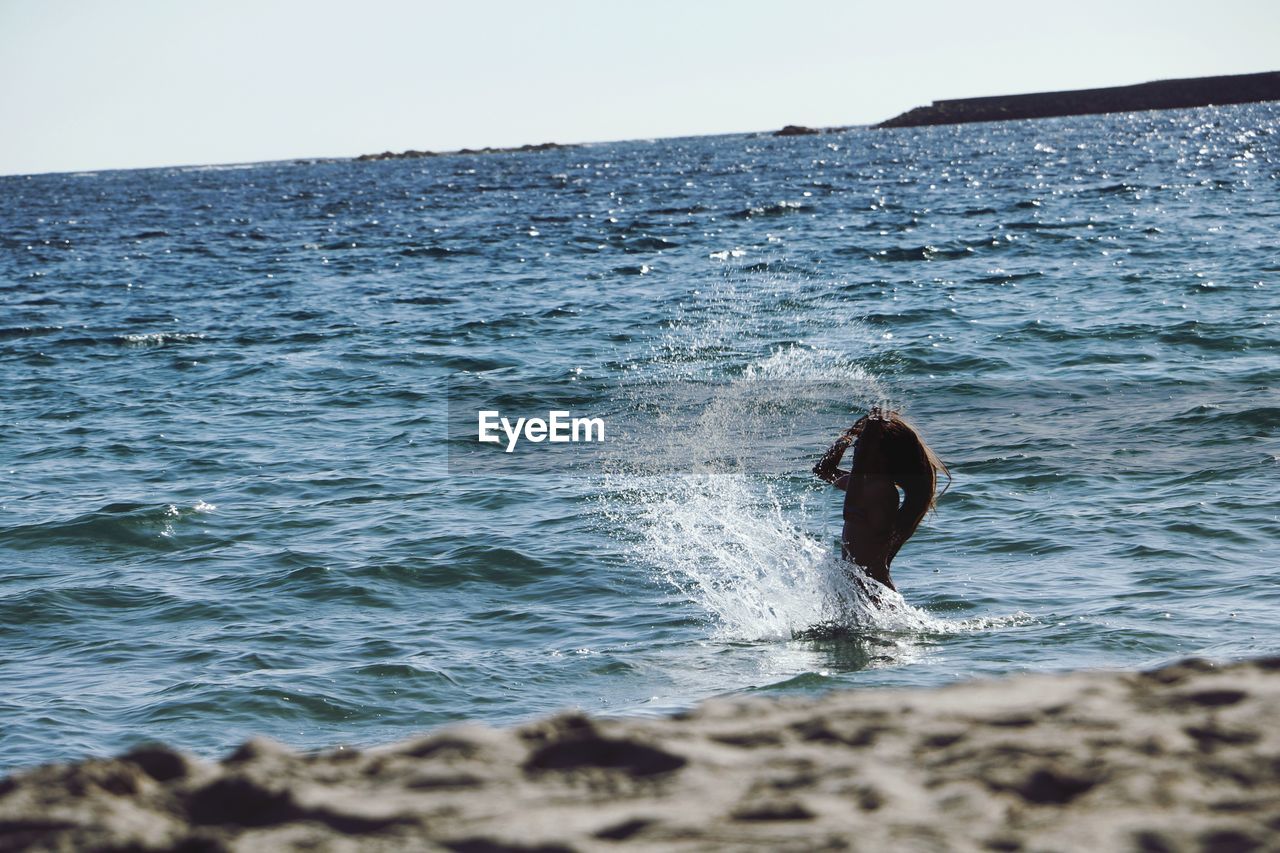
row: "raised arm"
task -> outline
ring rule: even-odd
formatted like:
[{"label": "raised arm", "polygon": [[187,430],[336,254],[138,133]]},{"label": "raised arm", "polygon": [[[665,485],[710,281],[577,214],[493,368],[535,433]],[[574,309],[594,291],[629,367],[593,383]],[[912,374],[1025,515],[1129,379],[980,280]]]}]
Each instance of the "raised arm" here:
[{"label": "raised arm", "polygon": [[854,436],[848,432],[838,438],[814,466],[813,473],[821,479],[841,489],[845,489],[850,472],[839,468],[839,464],[846,450],[854,442]]}]

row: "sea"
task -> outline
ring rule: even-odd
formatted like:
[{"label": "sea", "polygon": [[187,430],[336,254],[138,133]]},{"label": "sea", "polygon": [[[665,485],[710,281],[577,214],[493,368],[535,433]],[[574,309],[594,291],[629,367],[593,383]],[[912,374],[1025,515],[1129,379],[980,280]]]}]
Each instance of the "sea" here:
[{"label": "sea", "polygon": [[[670,715],[706,699],[925,686],[1025,672],[1148,668],[1193,655],[1223,662],[1280,650],[1280,103],[892,130],[858,128],[790,138],[757,133],[378,161],[326,160],[0,177],[0,768],[116,753],[155,740],[215,758],[256,734],[305,750],[386,743],[461,720],[508,726],[571,707],[606,716]],[[841,496],[810,469],[838,433],[876,404],[901,410],[948,467],[936,506],[892,564],[898,593],[864,594],[839,559]],[[553,407],[602,420],[600,443],[480,443],[475,387],[503,417],[545,418]]]}]

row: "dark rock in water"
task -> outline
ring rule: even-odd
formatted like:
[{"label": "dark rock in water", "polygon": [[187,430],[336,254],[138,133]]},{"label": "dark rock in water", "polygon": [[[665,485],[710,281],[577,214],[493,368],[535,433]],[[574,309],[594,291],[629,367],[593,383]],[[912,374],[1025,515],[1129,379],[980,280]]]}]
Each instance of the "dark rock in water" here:
[{"label": "dark rock in water", "polygon": [[935,101],[930,106],[918,107],[874,126],[881,128],[905,127],[1150,110],[1183,108],[1280,100],[1280,72],[1260,73],[1157,81],[1127,86]]},{"label": "dark rock in water", "polygon": [[403,152],[398,153],[387,151],[377,154],[366,154],[353,158],[358,161],[374,161],[400,159],[411,159],[436,156],[436,152],[414,150],[410,149]]},{"label": "dark rock in water", "polygon": [[816,129],[803,126],[792,125],[788,125],[772,134],[779,137],[794,136],[817,135],[822,131]]},{"label": "dark rock in water", "polygon": [[387,151],[377,154],[366,154],[355,157],[356,161],[363,162],[420,158],[440,156],[447,154],[470,155],[500,153],[525,152],[539,152],[576,147],[571,145],[551,142],[536,144],[527,144],[516,147],[487,147],[479,149],[462,148],[454,152],[437,152],[422,150],[408,150],[398,153]]}]

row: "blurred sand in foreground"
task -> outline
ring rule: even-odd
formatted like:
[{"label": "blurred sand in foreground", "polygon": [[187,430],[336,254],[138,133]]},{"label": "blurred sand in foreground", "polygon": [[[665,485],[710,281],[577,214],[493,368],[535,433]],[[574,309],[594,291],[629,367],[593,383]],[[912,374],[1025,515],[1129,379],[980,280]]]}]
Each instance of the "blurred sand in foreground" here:
[{"label": "blurred sand in foreground", "polygon": [[1243,851],[1280,848],[1280,658],[1217,667],[1194,659],[1152,672],[1032,675],[925,690],[850,690],[815,699],[717,700],[674,719],[596,720],[570,713],[511,730],[461,725],[393,746],[303,755],[265,741],[251,741],[219,764],[204,763],[164,747],[140,748],[117,759],[33,768],[0,781],[0,850],[300,850],[601,851],[622,849]]}]

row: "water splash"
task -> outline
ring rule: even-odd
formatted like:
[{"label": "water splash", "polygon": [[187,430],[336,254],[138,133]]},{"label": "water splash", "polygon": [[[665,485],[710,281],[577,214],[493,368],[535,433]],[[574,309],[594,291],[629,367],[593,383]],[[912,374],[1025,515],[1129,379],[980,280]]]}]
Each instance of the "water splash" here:
[{"label": "water splash", "polygon": [[766,641],[831,638],[849,635],[944,635],[1009,627],[1032,621],[1026,613],[958,619],[940,618],[908,603],[902,595],[865,576],[840,557],[836,539],[813,531],[823,528],[806,501],[811,491],[789,498],[787,484],[744,475],[693,474],[615,480],[615,488],[608,488],[611,524],[630,535],[632,556],[649,568],[656,579],[677,589],[706,616],[715,639],[733,641]]},{"label": "water splash", "polygon": [[803,507],[789,506],[774,485],[742,475],[700,475],[654,477],[648,482],[632,485],[628,502],[632,508],[630,523],[637,537],[633,552],[650,566],[659,578],[675,587],[707,613],[717,638],[732,640],[786,640],[804,632],[838,627],[912,631],[933,630],[936,620],[904,602],[900,595],[868,579],[852,583],[847,565],[832,553],[832,547],[791,520],[806,514]]},{"label": "water splash", "polygon": [[639,475],[634,471],[616,470],[602,489],[611,529],[623,531],[632,541],[632,553],[662,581],[679,590],[706,614],[717,638],[728,640],[785,640],[808,633],[860,629],[919,632],[936,630],[938,621],[869,578],[851,578],[849,565],[839,558],[834,545],[811,531],[805,500],[812,492],[795,488],[795,476],[757,474],[748,457],[769,446],[770,433],[785,416],[800,383],[819,382],[846,388],[852,406],[876,404],[889,396],[879,379],[843,352],[795,343],[772,346],[766,355],[742,365],[742,348],[751,346],[754,328],[748,300],[731,285],[706,299],[711,311],[675,328],[658,349],[654,378],[730,375],[713,385],[699,415],[679,441],[724,465],[720,472],[709,466],[700,471]]},{"label": "water splash", "polygon": [[706,615],[716,639],[732,641],[769,641],[834,637],[852,633],[897,634],[912,645],[911,638],[995,627],[999,619],[945,620],[908,604],[900,594],[865,576],[840,557],[838,541],[809,511],[807,501],[814,493],[807,476],[809,460],[790,460],[791,469],[767,475],[750,457],[766,451],[782,420],[808,402],[795,400],[813,382],[817,394],[839,389],[839,399],[849,401],[850,411],[895,403],[885,383],[846,352],[798,343],[771,346],[767,354],[741,366],[741,350],[751,346],[754,328],[748,301],[731,284],[706,299],[712,310],[676,328],[663,342],[655,359],[655,378],[730,375],[714,385],[699,414],[679,438],[687,458],[715,459],[717,464],[682,472],[641,475],[636,470],[615,470],[602,488],[610,529],[629,537],[632,556],[649,568],[655,578],[679,591]]},{"label": "water splash", "polygon": [[776,347],[767,357],[747,365],[743,372],[743,379],[750,380],[809,382],[846,382],[866,389],[878,398],[888,399],[889,394],[881,378],[844,354],[830,349],[794,344]]}]

